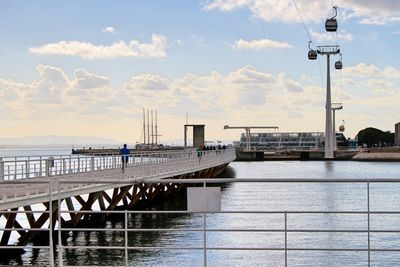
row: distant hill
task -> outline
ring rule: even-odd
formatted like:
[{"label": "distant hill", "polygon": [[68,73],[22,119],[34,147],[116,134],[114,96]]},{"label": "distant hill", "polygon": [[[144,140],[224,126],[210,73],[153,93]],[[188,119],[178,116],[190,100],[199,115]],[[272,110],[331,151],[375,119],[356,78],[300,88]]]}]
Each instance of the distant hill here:
[{"label": "distant hill", "polygon": [[367,144],[368,147],[379,146],[386,146],[384,145],[390,146],[394,144],[395,134],[390,132],[390,131],[385,132],[381,130],[374,128],[370,127],[359,131],[359,132],[357,136],[359,146],[360,145]]},{"label": "distant hill", "polygon": [[121,142],[110,139],[94,137],[84,137],[62,136],[48,135],[46,136],[27,136],[20,138],[0,138],[0,148],[28,146],[29,147],[43,146],[50,147],[70,147],[95,146],[120,145]]}]

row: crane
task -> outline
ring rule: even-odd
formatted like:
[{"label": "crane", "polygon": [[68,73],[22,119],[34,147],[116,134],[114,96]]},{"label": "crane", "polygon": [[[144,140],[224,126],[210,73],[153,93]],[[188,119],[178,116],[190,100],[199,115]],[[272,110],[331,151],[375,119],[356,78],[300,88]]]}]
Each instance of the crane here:
[{"label": "crane", "polygon": [[250,130],[253,129],[274,129],[276,130],[280,128],[276,126],[234,126],[232,127],[228,125],[224,125],[224,129],[245,129],[246,135],[246,150],[249,151],[250,151]]}]

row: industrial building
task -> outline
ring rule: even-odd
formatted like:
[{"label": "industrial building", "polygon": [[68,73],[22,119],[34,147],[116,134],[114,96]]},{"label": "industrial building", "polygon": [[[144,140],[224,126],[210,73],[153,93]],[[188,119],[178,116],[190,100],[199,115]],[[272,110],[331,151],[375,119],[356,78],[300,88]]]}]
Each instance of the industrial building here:
[{"label": "industrial building", "polygon": [[398,123],[396,123],[395,126],[395,144],[396,146],[400,146],[400,122]]}]

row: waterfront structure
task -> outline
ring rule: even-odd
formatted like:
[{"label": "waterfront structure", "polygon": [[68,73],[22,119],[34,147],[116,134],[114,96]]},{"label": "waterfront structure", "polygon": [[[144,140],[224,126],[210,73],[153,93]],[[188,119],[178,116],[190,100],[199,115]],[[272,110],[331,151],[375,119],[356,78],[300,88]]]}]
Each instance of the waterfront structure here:
[{"label": "waterfront structure", "polygon": [[[1,232],[0,246],[8,246],[11,232],[17,232],[20,236],[18,245],[23,246],[27,245],[31,238],[38,234],[38,230],[49,225],[54,227],[57,221],[64,225],[76,226],[82,220],[89,218],[85,211],[90,211],[95,206],[103,210],[111,211],[118,208],[133,209],[138,205],[162,199],[182,189],[185,185],[161,185],[156,183],[151,185],[144,185],[144,180],[150,184],[152,180],[167,179],[207,178],[218,176],[235,158],[235,150],[229,146],[228,149],[199,152],[191,148],[180,151],[141,152],[131,154],[126,168],[121,170],[121,156],[117,155],[100,156],[96,155],[60,155],[48,157],[17,157],[0,159],[0,215],[6,218],[5,230]],[[68,221],[60,215],[56,215],[61,205],[68,207],[70,220]],[[38,216],[33,216],[32,211],[37,204],[45,206]],[[24,229],[22,221],[29,221],[30,228]],[[17,213],[23,213],[25,217],[17,217]],[[103,182],[108,179],[116,183]],[[82,180],[91,181],[82,183]]]},{"label": "waterfront structure", "polygon": [[249,139],[247,138],[247,134],[243,133],[242,134],[239,142],[235,142],[235,147],[240,149],[245,148],[248,146],[253,150],[274,151],[284,150],[288,151],[303,150],[315,150],[322,149],[324,138],[324,134],[321,132],[281,132],[279,133],[251,133]]},{"label": "waterfront structure", "polygon": [[395,144],[396,146],[400,146],[400,122],[398,123],[396,123],[395,126]]},{"label": "waterfront structure", "polygon": [[251,143],[250,138],[251,140],[251,129],[272,129],[277,130],[280,128],[276,126],[236,126],[232,127],[228,125],[226,125],[225,124],[224,129],[245,129],[246,139],[246,150],[249,151],[251,146],[250,143]]},{"label": "waterfront structure", "polygon": [[187,131],[189,127],[192,127],[193,131],[193,147],[196,148],[203,147],[205,142],[205,125],[203,124],[185,124],[184,127],[184,147],[185,149],[188,145],[187,138]]}]

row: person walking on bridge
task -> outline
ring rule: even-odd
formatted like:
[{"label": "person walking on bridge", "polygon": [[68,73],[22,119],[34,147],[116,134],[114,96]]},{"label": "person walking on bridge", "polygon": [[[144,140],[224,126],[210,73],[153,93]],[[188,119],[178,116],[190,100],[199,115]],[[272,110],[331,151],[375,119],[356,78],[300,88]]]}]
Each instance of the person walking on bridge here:
[{"label": "person walking on bridge", "polygon": [[128,156],[130,153],[129,149],[127,148],[127,144],[125,144],[124,143],[123,148],[120,149],[120,155],[123,155],[121,156],[122,166],[122,170],[124,170],[128,162],[129,156]]}]

